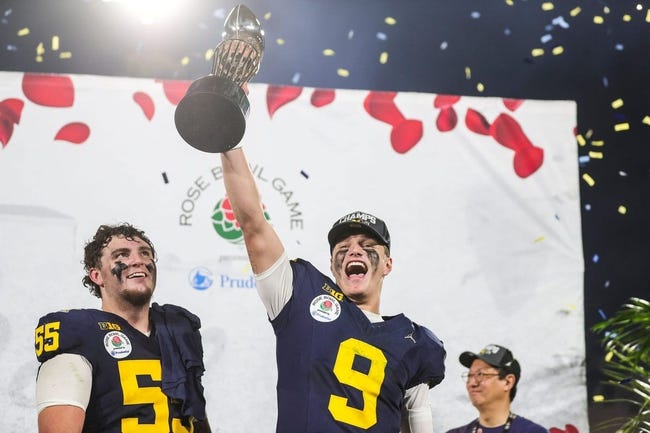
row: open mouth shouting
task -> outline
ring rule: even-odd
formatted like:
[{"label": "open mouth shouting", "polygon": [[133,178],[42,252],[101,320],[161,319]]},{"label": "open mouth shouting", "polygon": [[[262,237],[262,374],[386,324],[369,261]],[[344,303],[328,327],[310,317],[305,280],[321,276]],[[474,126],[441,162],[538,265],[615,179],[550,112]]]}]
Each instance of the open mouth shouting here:
[{"label": "open mouth shouting", "polygon": [[345,274],[350,278],[363,278],[368,271],[367,265],[361,261],[351,261],[346,264],[345,270]]}]

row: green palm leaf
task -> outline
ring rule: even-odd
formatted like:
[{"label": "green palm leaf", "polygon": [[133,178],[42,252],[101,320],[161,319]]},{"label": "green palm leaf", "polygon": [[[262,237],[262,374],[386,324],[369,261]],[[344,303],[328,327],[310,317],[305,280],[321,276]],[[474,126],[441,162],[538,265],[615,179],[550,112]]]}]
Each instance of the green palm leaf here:
[{"label": "green palm leaf", "polygon": [[607,379],[606,383],[618,389],[622,390],[625,397],[604,399],[603,403],[622,403],[634,408],[635,414],[629,417],[619,417],[607,421],[601,424],[598,429],[616,428],[617,433],[634,433],[639,432],[650,433],[650,301],[638,298],[631,298],[615,315],[593,326],[591,330],[602,335],[602,344],[607,353],[607,364],[603,367],[602,372]]}]

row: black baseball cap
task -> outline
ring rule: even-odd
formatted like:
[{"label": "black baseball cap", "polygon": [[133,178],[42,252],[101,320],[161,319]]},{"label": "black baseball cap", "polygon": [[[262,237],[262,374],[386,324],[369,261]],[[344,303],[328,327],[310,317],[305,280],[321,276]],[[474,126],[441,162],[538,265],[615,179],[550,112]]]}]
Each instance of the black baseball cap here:
[{"label": "black baseball cap", "polygon": [[521,371],[520,365],[510,350],[502,346],[494,344],[489,344],[476,354],[468,351],[463,352],[459,357],[460,363],[465,367],[470,368],[474,360],[479,359],[496,368],[502,369],[508,373],[514,374],[517,383],[520,377]]},{"label": "black baseball cap", "polygon": [[355,211],[343,216],[334,223],[328,234],[328,239],[331,252],[337,243],[351,235],[358,234],[365,234],[375,239],[381,244],[387,246],[390,250],[390,236],[388,230],[384,221],[368,213],[361,211]]}]

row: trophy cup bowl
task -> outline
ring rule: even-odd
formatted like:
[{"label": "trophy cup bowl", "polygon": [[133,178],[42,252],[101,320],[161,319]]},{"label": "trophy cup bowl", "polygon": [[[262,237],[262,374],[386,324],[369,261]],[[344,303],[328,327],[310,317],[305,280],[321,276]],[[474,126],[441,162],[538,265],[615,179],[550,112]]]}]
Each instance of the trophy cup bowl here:
[{"label": "trophy cup bowl", "polygon": [[264,47],[264,34],[258,19],[249,9],[241,4],[232,9],[225,21],[224,30],[222,34],[223,40],[215,49],[212,70],[210,74],[192,82],[183,98],[176,107],[174,119],[178,132],[187,143],[199,150],[210,153],[219,153],[228,151],[237,145],[243,137],[250,105],[247,95],[242,86],[258,72]]}]

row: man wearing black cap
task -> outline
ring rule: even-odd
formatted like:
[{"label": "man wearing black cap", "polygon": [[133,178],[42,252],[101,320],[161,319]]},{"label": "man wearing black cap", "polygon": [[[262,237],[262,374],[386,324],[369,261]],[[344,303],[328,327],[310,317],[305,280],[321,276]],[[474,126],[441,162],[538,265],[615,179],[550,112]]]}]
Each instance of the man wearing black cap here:
[{"label": "man wearing black cap", "polygon": [[459,358],[460,363],[470,370],[461,375],[466,381],[466,388],[471,402],[479,410],[479,417],[468,424],[448,431],[447,433],[548,433],[547,429],[521,416],[512,413],[510,407],[515,396],[521,373],[520,365],[508,348],[491,343],[476,354],[468,351],[462,353]]},{"label": "man wearing black cap", "polygon": [[257,288],[276,335],[276,354],[278,373],[277,392],[278,414],[276,430],[280,433],[350,432],[387,433],[407,432],[430,433],[434,430],[427,391],[443,379],[445,351],[441,341],[427,329],[414,323],[402,314],[383,318],[379,313],[382,280],[392,271],[391,242],[385,222],[369,213],[357,211],[346,215],[335,222],[328,235],[331,255],[330,269],[335,282],[304,259],[289,260],[279,237],[264,216],[254,179],[241,147],[221,154],[226,190],[244,237]]}]

